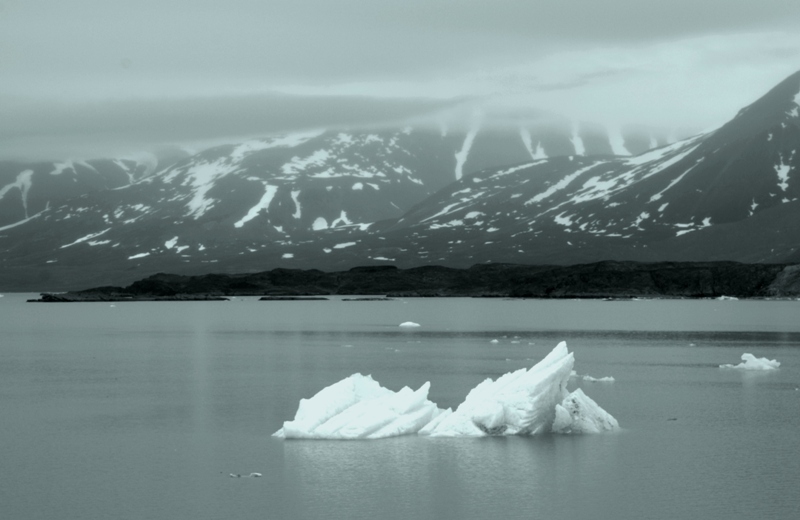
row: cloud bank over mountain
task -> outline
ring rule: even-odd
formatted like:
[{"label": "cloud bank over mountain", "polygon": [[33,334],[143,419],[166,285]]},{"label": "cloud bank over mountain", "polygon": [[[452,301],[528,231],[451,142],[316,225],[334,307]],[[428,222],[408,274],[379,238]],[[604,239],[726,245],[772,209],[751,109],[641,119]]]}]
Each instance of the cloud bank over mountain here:
[{"label": "cloud bank over mountain", "polygon": [[379,125],[463,106],[466,113],[503,114],[545,109],[569,117],[608,125],[639,124],[667,127],[679,124],[705,128],[727,121],[738,108],[797,69],[800,57],[800,3],[788,0],[769,0],[760,3],[720,0],[699,3],[681,0],[659,5],[632,1],[589,2],[443,1],[412,0],[397,4],[356,0],[331,3],[321,0],[260,2],[252,0],[171,2],[78,0],[0,1],[0,135],[3,139],[0,158],[94,156],[161,144],[218,142],[304,128]]}]

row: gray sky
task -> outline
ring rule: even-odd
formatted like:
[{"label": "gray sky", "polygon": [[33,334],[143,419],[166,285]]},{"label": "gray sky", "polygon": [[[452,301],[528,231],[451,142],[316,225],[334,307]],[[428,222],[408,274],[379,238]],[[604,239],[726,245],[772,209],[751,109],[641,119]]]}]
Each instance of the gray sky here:
[{"label": "gray sky", "polygon": [[654,2],[647,0],[407,0],[390,2],[383,0],[0,0],[0,157],[80,157],[131,152],[166,142],[209,142],[319,126],[359,125],[395,121],[457,107],[487,112],[542,108],[571,117],[610,125],[633,124],[709,127],[723,122],[800,66],[800,3],[796,0],[677,0]]}]

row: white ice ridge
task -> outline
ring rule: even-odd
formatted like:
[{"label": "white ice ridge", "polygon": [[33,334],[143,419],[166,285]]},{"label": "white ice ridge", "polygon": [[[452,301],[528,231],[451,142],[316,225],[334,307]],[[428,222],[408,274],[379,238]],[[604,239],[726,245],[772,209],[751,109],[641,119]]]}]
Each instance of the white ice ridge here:
[{"label": "white ice ridge", "polygon": [[777,360],[770,360],[764,357],[758,358],[748,352],[741,355],[743,362],[736,365],[730,364],[725,364],[718,366],[721,368],[726,368],[744,370],[773,370],[779,368],[780,364]]},{"label": "white ice ridge", "polygon": [[567,350],[566,342],[562,342],[533,368],[508,373],[495,380],[487,379],[475,387],[456,410],[443,410],[427,399],[430,382],[413,391],[407,387],[397,392],[383,388],[369,376],[356,374],[324,389],[311,398],[301,400],[294,420],[286,422],[273,436],[283,438],[352,439],[369,439],[412,434],[446,437],[478,437],[492,435],[530,435],[549,432],[562,433],[587,433],[617,430],[619,426],[616,420],[580,390],[568,394],[566,388],[574,363],[574,355]]},{"label": "white ice ridge", "polygon": [[368,375],[356,374],[323,389],[310,399],[301,399],[294,420],[285,422],[282,428],[272,435],[283,438],[331,439],[371,439],[416,433],[443,411],[427,399],[430,384],[426,382],[415,392],[406,386],[396,393],[383,387]]}]

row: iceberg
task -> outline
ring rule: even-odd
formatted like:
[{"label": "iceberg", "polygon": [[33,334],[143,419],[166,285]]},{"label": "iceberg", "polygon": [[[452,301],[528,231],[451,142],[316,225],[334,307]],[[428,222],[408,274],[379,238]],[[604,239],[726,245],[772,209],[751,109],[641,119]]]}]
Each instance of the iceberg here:
[{"label": "iceberg", "polygon": [[397,392],[384,388],[369,375],[355,374],[345,379],[325,388],[309,399],[301,399],[294,420],[285,422],[283,427],[272,435],[283,438],[331,439],[372,439],[416,433],[443,411],[427,399],[430,383],[426,382],[416,392],[406,387]]},{"label": "iceberg", "polygon": [[420,327],[420,324],[415,322],[409,321],[407,321],[400,324],[399,327],[408,328],[413,328]]},{"label": "iceberg", "polygon": [[530,368],[507,373],[495,380],[487,379],[472,389],[456,410],[441,409],[427,398],[431,383],[427,382],[415,391],[406,387],[397,392],[384,388],[369,375],[356,374],[325,388],[309,399],[301,399],[294,420],[286,422],[273,436],[286,439],[372,439],[413,434],[435,437],[478,437],[496,435],[533,435],[543,433],[595,433],[620,429],[617,420],[580,390],[569,393],[566,388],[574,365],[574,355],[569,352],[565,342],[561,342],[543,359]]},{"label": "iceberg", "polygon": [[588,375],[583,375],[582,378],[583,381],[592,382],[615,382],[615,378],[612,376],[607,376],[598,378]]},{"label": "iceberg", "polygon": [[489,435],[531,435],[548,431],[555,420],[555,407],[567,396],[566,385],[574,364],[574,355],[568,352],[566,342],[562,342],[531,369],[521,369],[504,375],[495,380],[487,379],[472,389],[458,408],[431,428],[426,428],[420,433],[435,436],[468,436],[473,437]]},{"label": "iceberg", "polygon": [[577,389],[566,397],[562,402],[555,407],[555,418],[551,432],[569,434],[597,433],[619,429],[618,421],[584,393],[581,389]]},{"label": "iceberg", "polygon": [[581,375],[577,374],[577,372],[573,370],[570,377],[583,379],[583,381],[592,382],[615,382],[615,378],[612,376],[599,377],[599,378],[588,375]]},{"label": "iceberg", "polygon": [[743,362],[736,365],[728,364],[719,365],[719,368],[731,369],[761,371],[778,369],[781,363],[776,360],[770,360],[764,357],[758,358],[748,352],[741,355]]}]

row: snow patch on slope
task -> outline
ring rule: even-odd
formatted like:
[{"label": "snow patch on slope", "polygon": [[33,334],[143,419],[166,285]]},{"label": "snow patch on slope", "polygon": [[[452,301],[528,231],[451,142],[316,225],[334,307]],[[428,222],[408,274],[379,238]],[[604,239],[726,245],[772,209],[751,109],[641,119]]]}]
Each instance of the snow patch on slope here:
[{"label": "snow patch on slope", "polygon": [[265,184],[265,192],[257,204],[251,208],[245,216],[234,224],[234,227],[239,228],[254,218],[263,210],[268,210],[270,204],[279,187]]},{"label": "snow patch on slope", "polygon": [[283,173],[287,175],[294,175],[303,171],[312,166],[322,166],[331,156],[330,151],[322,149],[324,150],[317,150],[310,155],[304,158],[296,156],[286,163],[281,168]]},{"label": "snow patch on slope", "polygon": [[28,169],[23,171],[18,174],[14,182],[8,184],[2,188],[0,188],[0,199],[3,199],[8,192],[14,188],[19,189],[24,210],[24,214],[26,219],[29,217],[28,212],[28,193],[31,187],[32,181],[33,170]]},{"label": "snow patch on slope", "polygon": [[300,190],[291,191],[291,197],[295,205],[295,211],[292,216],[296,219],[301,218],[301,206],[298,197],[300,193]]},{"label": "snow patch on slope", "polygon": [[291,148],[298,146],[313,138],[317,137],[323,133],[322,129],[310,132],[290,134],[285,135],[266,140],[254,140],[245,142],[237,146],[231,154],[231,160],[235,162],[241,161],[245,156],[262,150],[280,147]]},{"label": "snow patch on slope", "polygon": [[609,129],[609,134],[608,134],[610,146],[611,146],[613,154],[619,156],[630,156],[631,154],[625,146],[621,128],[618,126]]},{"label": "snow patch on slope", "polygon": [[342,225],[352,225],[351,221],[348,218],[345,211],[341,209],[340,216],[331,223],[330,226],[332,228]]},{"label": "snow patch on slope", "polygon": [[[651,196],[648,202],[653,202],[657,201],[662,198],[663,194],[672,188],[680,182],[689,173],[696,167],[701,163],[703,158],[702,158],[693,165],[685,171],[680,175],[672,180],[666,187],[657,193]],[[659,167],[658,171],[664,170],[664,167]],[[650,175],[649,173],[645,178]]]},{"label": "snow patch on slope", "polygon": [[779,180],[778,185],[782,191],[786,191],[788,188],[788,176],[789,172],[792,168],[791,165],[784,164],[782,156],[781,161],[777,166],[776,164],[774,168],[777,174]]},{"label": "snow patch on slope", "polygon": [[311,228],[315,231],[319,231],[323,230],[328,229],[328,224],[326,219],[322,217],[318,217],[313,223]]},{"label": "snow patch on slope", "polygon": [[603,162],[599,163],[594,163],[584,168],[578,170],[573,173],[566,176],[543,192],[539,193],[524,203],[526,205],[534,204],[550,197],[557,192],[564,189],[576,178],[600,164]]},{"label": "snow patch on slope", "polygon": [[10,224],[0,227],[0,231],[4,231],[10,229],[20,226],[37,218],[42,215],[45,211],[49,210],[49,201],[47,207],[43,210],[27,218],[14,223]]},{"label": "snow patch on slope", "polygon": [[548,156],[545,151],[541,144],[541,142],[537,142],[537,146],[534,154],[533,157],[534,160],[546,159],[549,157]]},{"label": "snow patch on slope", "polygon": [[181,185],[191,187],[191,200],[187,203],[188,211],[187,215],[198,219],[214,206],[216,200],[205,197],[218,179],[240,170],[236,164],[227,164],[227,158],[221,158],[214,161],[197,163],[185,168],[176,168],[163,178],[165,183],[173,183],[182,173],[184,177]]},{"label": "snow patch on slope", "polygon": [[50,173],[50,175],[56,176],[60,175],[71,168],[74,172],[74,167],[72,161],[67,161],[62,163],[56,163],[54,166],[56,167]]},{"label": "snow patch on slope", "polygon": [[532,143],[532,139],[529,131],[527,128],[521,127],[520,130],[520,136],[525,147],[532,159],[535,159],[535,154]]},{"label": "snow patch on slope", "polygon": [[96,233],[89,234],[74,241],[74,242],[61,246],[60,249],[68,248],[79,243],[85,242],[89,240],[93,239],[106,233],[113,228],[108,228],[104,230]]},{"label": "snow patch on slope", "polygon": [[468,132],[463,143],[460,151],[455,154],[456,161],[455,176],[455,180],[460,180],[463,175],[463,167],[468,157],[469,152],[480,127],[478,116],[474,116],[471,127]]},{"label": "snow patch on slope", "polygon": [[572,128],[572,135],[570,139],[572,143],[574,148],[575,154],[581,156],[585,155],[585,147],[582,139],[579,134],[580,127],[578,123],[574,121]]},{"label": "snow patch on slope", "polygon": [[[685,151],[684,156],[701,144],[695,141],[701,141],[702,135],[697,137],[681,141],[659,148],[654,149],[625,160],[624,165],[637,166],[661,160],[673,154]],[[684,147],[694,145],[690,150],[684,150]]]}]

